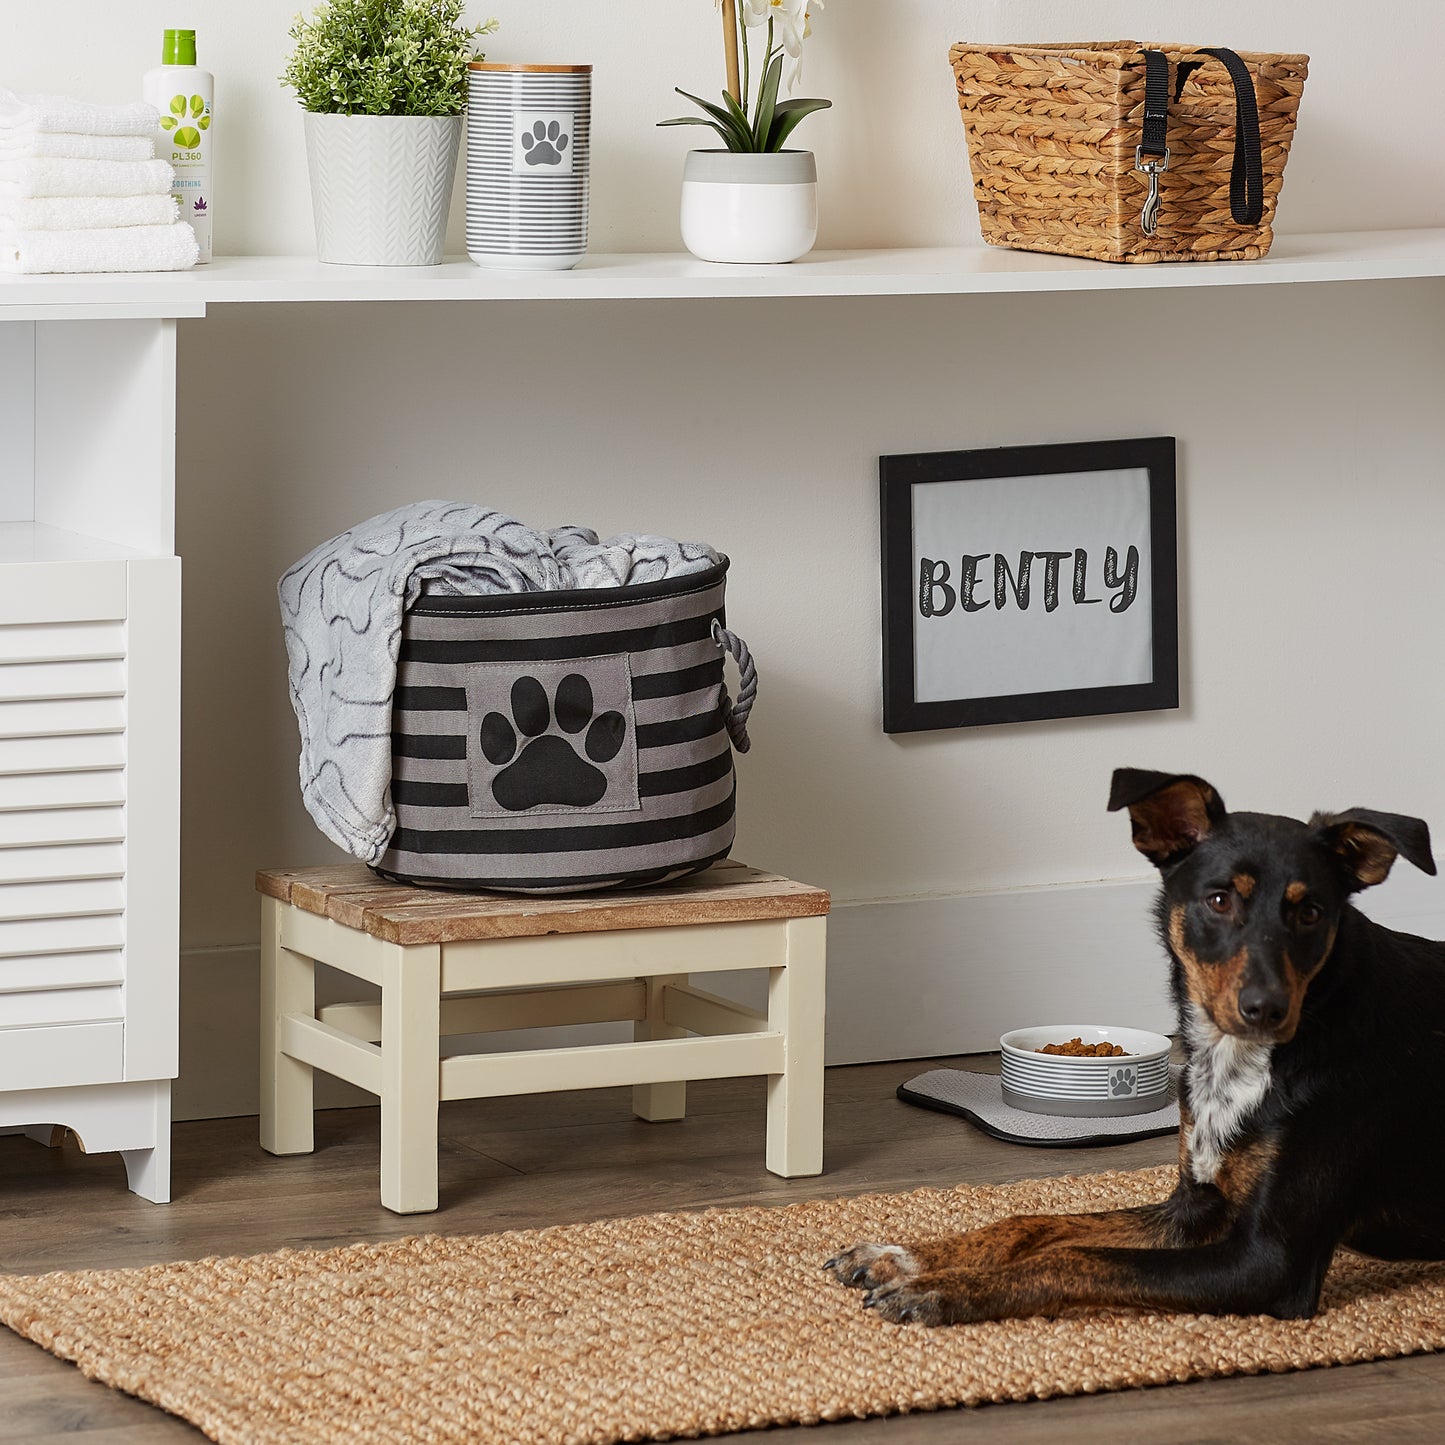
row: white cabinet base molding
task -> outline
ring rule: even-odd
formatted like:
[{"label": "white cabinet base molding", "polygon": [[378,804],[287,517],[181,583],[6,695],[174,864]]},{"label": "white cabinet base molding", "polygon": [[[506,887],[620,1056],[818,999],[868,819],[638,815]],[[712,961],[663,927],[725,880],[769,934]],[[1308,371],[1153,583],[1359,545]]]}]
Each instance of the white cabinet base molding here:
[{"label": "white cabinet base molding", "polygon": [[86,1154],[114,1152],[121,1154],[130,1190],[153,1203],[168,1203],[170,1196],[170,1082],[169,1080],[0,1092],[0,1134],[17,1125],[34,1140],[49,1144],[59,1143],[55,1130],[70,1129]]}]

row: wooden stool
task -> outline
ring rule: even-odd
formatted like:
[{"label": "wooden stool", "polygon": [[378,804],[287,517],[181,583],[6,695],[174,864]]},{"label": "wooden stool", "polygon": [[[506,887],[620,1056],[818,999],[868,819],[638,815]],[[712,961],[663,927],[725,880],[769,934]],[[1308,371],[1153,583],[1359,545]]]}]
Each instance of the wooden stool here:
[{"label": "wooden stool", "polygon": [[[682,1118],[686,1080],[767,1075],[766,1168],[786,1178],[821,1173],[826,891],[729,861],[666,888],[560,897],[522,897],[425,890],[380,881],[363,864],[258,872],[255,886],[263,895],[261,1031],[261,1144],[274,1155],[313,1150],[313,1069],[321,1069],[381,1097],[381,1201],[390,1210],[409,1214],[437,1208],[438,1101],[632,1084],[634,1113],[649,1121]],[[634,1022],[634,1042],[440,1057],[442,1035],[623,1020]],[[754,967],[770,969],[766,1018],[688,983],[688,974]],[[315,1006],[314,964],[319,961],[381,988],[381,1002]]]}]

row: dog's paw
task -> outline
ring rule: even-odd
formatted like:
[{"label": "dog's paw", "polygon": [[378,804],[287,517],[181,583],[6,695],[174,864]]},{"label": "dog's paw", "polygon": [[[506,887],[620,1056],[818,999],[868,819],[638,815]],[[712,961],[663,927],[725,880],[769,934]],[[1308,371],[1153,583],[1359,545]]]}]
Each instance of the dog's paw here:
[{"label": "dog's paw", "polygon": [[918,1272],[919,1266],[913,1255],[902,1246],[862,1242],[828,1260],[823,1267],[843,1284],[855,1288],[874,1290],[881,1286],[909,1279]]},{"label": "dog's paw", "polygon": [[936,1327],[949,1323],[951,1319],[944,1296],[940,1290],[928,1287],[922,1280],[907,1281],[898,1280],[870,1290],[863,1300],[864,1307],[879,1317],[895,1324],[917,1324],[929,1327]]}]

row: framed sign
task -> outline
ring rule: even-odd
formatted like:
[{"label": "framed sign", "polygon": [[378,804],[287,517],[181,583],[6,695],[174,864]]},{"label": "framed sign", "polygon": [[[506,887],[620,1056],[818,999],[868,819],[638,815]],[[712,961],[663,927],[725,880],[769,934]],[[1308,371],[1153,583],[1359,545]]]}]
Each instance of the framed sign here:
[{"label": "framed sign", "polygon": [[1177,574],[1174,439],[1145,439],[881,457],[884,730],[889,733],[1177,707],[1178,703]]}]

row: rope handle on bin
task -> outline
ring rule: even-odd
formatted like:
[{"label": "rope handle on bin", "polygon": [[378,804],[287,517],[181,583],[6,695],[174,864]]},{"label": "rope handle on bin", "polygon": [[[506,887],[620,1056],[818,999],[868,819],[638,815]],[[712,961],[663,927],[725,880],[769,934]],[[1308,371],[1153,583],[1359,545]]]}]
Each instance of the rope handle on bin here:
[{"label": "rope handle on bin", "polygon": [[746,724],[754,703],[758,686],[757,669],[747,644],[740,636],[724,627],[718,619],[714,618],[711,625],[711,636],[719,648],[731,654],[738,666],[740,678],[738,695],[735,702],[730,696],[725,682],[721,684],[720,701],[726,727],[734,747],[740,753],[747,753],[751,746]]}]

